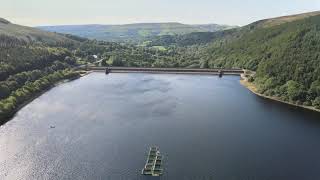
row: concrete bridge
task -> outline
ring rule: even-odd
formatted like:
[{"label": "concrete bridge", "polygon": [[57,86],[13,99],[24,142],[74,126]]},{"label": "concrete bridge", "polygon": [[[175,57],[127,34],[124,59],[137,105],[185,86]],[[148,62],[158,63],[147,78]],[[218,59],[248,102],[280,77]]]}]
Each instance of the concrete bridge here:
[{"label": "concrete bridge", "polygon": [[222,76],[223,75],[240,75],[244,73],[244,69],[203,69],[197,68],[199,69],[193,68],[154,68],[134,67],[106,67],[92,66],[89,66],[85,67],[87,70],[104,72],[109,73],[154,73],[175,74],[201,74],[218,75]]}]

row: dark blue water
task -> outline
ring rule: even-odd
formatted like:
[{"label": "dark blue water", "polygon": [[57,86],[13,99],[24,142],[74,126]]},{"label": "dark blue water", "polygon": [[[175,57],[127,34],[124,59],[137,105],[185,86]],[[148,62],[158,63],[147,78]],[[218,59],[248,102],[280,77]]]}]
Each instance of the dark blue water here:
[{"label": "dark blue water", "polygon": [[240,180],[244,179],[255,180],[273,179],[308,180],[320,179],[320,114],[260,98],[251,93],[239,84],[239,76],[226,76],[221,79],[215,76],[135,74],[113,74],[93,73],[78,80],[60,85],[44,94],[25,107],[10,121],[0,128],[0,179],[8,180],[23,179],[27,180],[44,179],[58,180],[63,179],[98,179],[123,180],[156,179],[160,178],[147,178],[139,174],[145,162],[149,146],[158,145],[164,157],[165,174],[159,179],[182,180],[199,179]]}]

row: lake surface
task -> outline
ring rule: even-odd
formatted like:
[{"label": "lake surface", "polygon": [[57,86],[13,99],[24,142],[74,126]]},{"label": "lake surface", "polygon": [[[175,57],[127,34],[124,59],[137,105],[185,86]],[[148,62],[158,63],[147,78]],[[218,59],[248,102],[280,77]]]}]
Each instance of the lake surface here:
[{"label": "lake surface", "polygon": [[[243,180],[241,179],[256,180],[272,179],[309,180],[320,179],[320,114],[259,98],[240,85],[238,76],[225,76],[221,79],[216,76],[147,74],[113,74],[93,73],[80,79],[57,86],[21,109],[13,119],[0,128],[0,179],[9,180],[24,179],[22,180],[49,179],[55,180],[68,179],[134,180],[155,179],[186,180],[196,179]],[[157,145],[164,156],[165,174],[160,178],[150,178],[140,175],[146,159],[148,148],[153,145]]]}]

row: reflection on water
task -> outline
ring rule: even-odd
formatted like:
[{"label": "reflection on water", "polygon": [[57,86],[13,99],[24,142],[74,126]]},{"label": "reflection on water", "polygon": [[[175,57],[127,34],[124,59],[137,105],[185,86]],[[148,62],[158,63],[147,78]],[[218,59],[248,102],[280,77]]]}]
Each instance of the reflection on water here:
[{"label": "reflection on water", "polygon": [[232,179],[320,179],[320,157],[320,117],[317,113],[262,99],[252,94],[239,84],[239,76],[226,76],[221,79],[215,76],[147,74],[113,74],[93,73],[78,80],[55,87],[25,107],[10,121],[0,128],[0,179],[100,179],[125,180],[150,179],[139,174],[144,165],[148,146],[158,145],[164,155],[165,172],[161,179]]}]

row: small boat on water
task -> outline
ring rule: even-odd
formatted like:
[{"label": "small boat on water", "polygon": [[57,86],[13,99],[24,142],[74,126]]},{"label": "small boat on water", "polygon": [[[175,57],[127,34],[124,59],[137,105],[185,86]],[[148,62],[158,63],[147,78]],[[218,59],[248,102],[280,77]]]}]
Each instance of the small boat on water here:
[{"label": "small boat on water", "polygon": [[141,173],[144,175],[155,176],[161,176],[163,172],[162,161],[162,155],[161,155],[158,147],[150,147],[146,163],[144,168],[143,168]]}]

